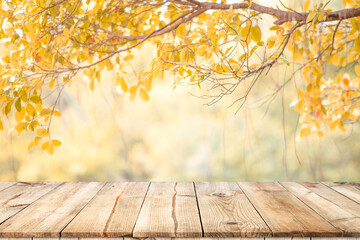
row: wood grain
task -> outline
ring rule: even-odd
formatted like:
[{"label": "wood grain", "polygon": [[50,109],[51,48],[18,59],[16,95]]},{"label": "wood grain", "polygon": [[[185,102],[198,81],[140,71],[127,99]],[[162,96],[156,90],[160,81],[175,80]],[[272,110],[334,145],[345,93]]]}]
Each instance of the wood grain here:
[{"label": "wood grain", "polygon": [[[11,238],[27,238],[27,240],[106,240],[127,240],[136,239],[171,240],[178,239],[201,240],[251,240],[291,240],[309,240],[309,236],[316,240],[319,236],[324,240],[338,240],[334,237],[348,236],[355,237],[360,235],[360,206],[359,201],[360,187],[359,183],[235,183],[168,183],[164,182],[149,183],[34,183],[0,183],[0,240]],[[356,238],[340,238],[344,240],[356,240]],[[248,238],[255,235],[260,238]],[[275,237],[270,239],[271,234]]]},{"label": "wood grain", "polygon": [[103,187],[104,183],[93,182],[91,183],[64,183],[29,206],[17,214],[0,225],[0,237],[60,237],[60,232],[79,212],[95,195],[99,190]]},{"label": "wood grain", "polygon": [[336,191],[351,199],[356,202],[360,204],[360,183],[339,182],[338,182],[324,182],[322,183],[330,187]]},{"label": "wood grain", "polygon": [[141,182],[137,183],[107,183],[92,200],[73,220],[61,233],[61,237],[115,237],[130,236],[135,225],[135,223],[149,185],[149,183]]},{"label": "wood grain", "polygon": [[60,185],[60,183],[46,183],[35,182],[31,183],[18,183],[7,188],[0,192],[0,223],[5,221],[12,216],[19,212],[38,199]]},{"label": "wood grain", "polygon": [[271,236],[271,232],[256,210],[236,183],[232,183],[224,182],[220,183],[196,182],[195,185],[203,228],[205,237],[266,237]]},{"label": "wood grain", "polygon": [[318,236],[329,237],[340,236],[342,235],[341,231],[335,228],[297,198],[279,184],[270,182],[264,183],[248,183],[242,182],[238,184],[245,193],[268,225],[273,233],[273,237],[313,237]]},{"label": "wood grain", "polygon": [[133,232],[133,237],[202,237],[202,231],[198,209],[194,190],[193,183],[189,182],[183,182],[179,183],[171,182],[156,182],[150,184],[148,192],[141,210]]},{"label": "wood grain", "polygon": [[17,183],[13,182],[0,182],[0,191],[1,191]]},{"label": "wood grain", "polygon": [[0,240],[32,240],[32,238],[0,238]]},{"label": "wood grain", "polygon": [[[343,236],[350,237],[358,237],[360,232],[360,218],[356,215],[360,215],[360,205],[358,205],[357,209],[349,209],[340,202],[350,200],[345,197],[321,184],[311,183],[303,183],[285,182],[281,183],[285,188],[291,192],[307,205],[315,211],[334,226],[343,232]],[[320,196],[317,192],[322,193]],[[336,204],[340,203],[340,206]],[[351,206],[354,208],[356,206]]]}]

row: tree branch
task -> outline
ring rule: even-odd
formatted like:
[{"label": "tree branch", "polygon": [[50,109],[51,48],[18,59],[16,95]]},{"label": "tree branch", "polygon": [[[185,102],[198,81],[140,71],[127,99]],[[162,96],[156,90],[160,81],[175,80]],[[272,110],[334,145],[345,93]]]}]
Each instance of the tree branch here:
[{"label": "tree branch", "polygon": [[[264,6],[255,3],[251,3],[250,9],[258,12],[266,14],[271,15],[277,18],[274,24],[280,25],[286,22],[296,21],[299,22],[305,22],[306,18],[309,13],[305,13],[291,12]],[[226,10],[231,8],[236,9],[244,9],[249,8],[248,3],[243,3],[227,4],[207,2],[200,2],[196,0],[187,0],[187,1],[196,5],[202,8],[206,8],[208,10]],[[325,13],[326,21],[333,21],[347,19],[355,17],[360,16],[360,8],[353,8],[349,9],[344,9],[332,12]]]}]

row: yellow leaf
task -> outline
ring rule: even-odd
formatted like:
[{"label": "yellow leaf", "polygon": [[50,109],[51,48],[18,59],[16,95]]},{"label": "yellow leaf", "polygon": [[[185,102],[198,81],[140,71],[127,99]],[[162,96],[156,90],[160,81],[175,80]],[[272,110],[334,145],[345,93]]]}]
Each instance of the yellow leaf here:
[{"label": "yellow leaf", "polygon": [[50,142],[48,141],[44,143],[43,143],[41,147],[42,151],[43,150],[49,149],[48,148],[50,144]]},{"label": "yellow leaf", "polygon": [[7,115],[11,112],[11,108],[13,103],[13,101],[9,101],[11,102],[8,102],[3,110],[5,113],[5,115]]},{"label": "yellow leaf", "polygon": [[180,62],[186,62],[186,60],[187,52],[185,46],[181,51],[180,54]]},{"label": "yellow leaf", "polygon": [[90,80],[89,87],[92,92],[94,89],[94,78],[91,78]]},{"label": "yellow leaf", "polygon": [[56,109],[53,113],[54,116],[60,117],[61,115],[61,113],[57,110]]},{"label": "yellow leaf", "polygon": [[40,129],[42,128],[38,129],[37,128],[36,134],[39,136],[43,135],[44,131],[44,129]]},{"label": "yellow leaf", "polygon": [[25,128],[25,127],[24,123],[18,123],[18,124],[15,128],[19,135]]},{"label": "yellow leaf", "polygon": [[252,27],[251,30],[251,36],[252,40],[256,42],[260,42],[261,40],[261,32],[260,27],[256,25],[257,26]]},{"label": "yellow leaf", "polygon": [[41,138],[39,137],[35,137],[34,144],[36,146],[38,146],[38,144]]},{"label": "yellow leaf", "polygon": [[178,71],[179,75],[183,76],[185,72],[185,70],[183,66],[181,66]]},{"label": "yellow leaf", "polygon": [[317,134],[319,137],[324,137],[324,133],[322,131],[318,131]]},{"label": "yellow leaf", "polygon": [[145,101],[149,101],[149,96],[147,92],[142,88],[140,88],[139,93],[140,98]]},{"label": "yellow leaf", "polygon": [[336,121],[329,121],[327,124],[328,127],[332,130],[334,130],[338,123],[337,119]]},{"label": "yellow leaf", "polygon": [[359,77],[360,77],[360,67],[358,64],[355,68],[356,75]]},{"label": "yellow leaf", "polygon": [[304,11],[306,12],[308,9],[310,4],[310,0],[305,0],[304,5]]},{"label": "yellow leaf", "polygon": [[123,60],[126,61],[128,61],[134,58],[135,57],[131,54],[127,54],[129,55],[125,56]]},{"label": "yellow leaf", "polygon": [[268,48],[272,48],[273,47],[275,43],[277,38],[274,36],[270,36],[267,41],[267,44]]},{"label": "yellow leaf", "polygon": [[197,50],[197,54],[201,56],[204,56],[207,52],[207,46],[205,45],[200,46]]},{"label": "yellow leaf", "polygon": [[220,64],[216,64],[215,69],[217,73],[222,74],[223,72],[223,70]]},{"label": "yellow leaf", "polygon": [[342,121],[339,121],[338,127],[341,131],[346,132],[346,130],[344,126]]},{"label": "yellow leaf", "polygon": [[1,119],[0,120],[0,130],[4,130],[3,125]]},{"label": "yellow leaf", "polygon": [[316,11],[311,11],[308,15],[306,19],[306,21],[307,23],[311,21],[312,21],[316,14]]},{"label": "yellow leaf", "polygon": [[229,59],[229,64],[232,69],[233,70],[237,70],[239,66],[239,64],[236,60],[232,59]]},{"label": "yellow leaf", "polygon": [[26,111],[25,112],[25,108],[21,108],[23,109],[19,112],[16,112],[15,115],[15,120],[18,122],[20,122],[24,119]]},{"label": "yellow leaf", "polygon": [[137,90],[138,86],[136,85],[132,86],[131,86],[129,90],[130,94],[135,94],[136,95]]},{"label": "yellow leaf", "polygon": [[127,92],[129,88],[128,89],[128,85],[127,83],[123,77],[118,77],[118,82],[120,85],[121,89],[125,92]]},{"label": "yellow leaf", "polygon": [[40,96],[34,95],[31,97],[30,96],[30,101],[31,101],[36,104],[40,102],[41,100]]},{"label": "yellow leaf", "polygon": [[178,33],[179,37],[184,38],[186,35],[186,29],[185,24],[181,24],[177,29],[176,32]]},{"label": "yellow leaf", "polygon": [[34,147],[35,143],[33,142],[31,142],[28,146],[28,152],[30,152],[30,150]]},{"label": "yellow leaf", "polygon": [[55,154],[54,153],[54,148],[51,144],[47,149],[47,152],[51,155]]},{"label": "yellow leaf", "polygon": [[310,129],[308,128],[303,128],[302,130],[301,128],[300,135],[301,138],[308,136],[310,133]]},{"label": "yellow leaf", "polygon": [[55,83],[55,79],[52,79],[49,84],[49,88],[52,89],[53,88]]},{"label": "yellow leaf", "polygon": [[22,108],[21,105],[21,98],[18,98],[16,102],[15,103],[15,107],[18,113],[19,112],[20,112]]},{"label": "yellow leaf", "polygon": [[36,111],[33,105],[29,104],[27,104],[26,109],[26,111],[28,114],[29,115],[32,117],[36,116]]},{"label": "yellow leaf", "polygon": [[55,146],[56,147],[60,146],[62,144],[61,141],[55,139],[51,141],[51,145]]},{"label": "yellow leaf", "polygon": [[145,79],[144,84],[145,89],[148,93],[151,89],[152,87],[152,84],[153,74],[149,74],[147,78]]}]

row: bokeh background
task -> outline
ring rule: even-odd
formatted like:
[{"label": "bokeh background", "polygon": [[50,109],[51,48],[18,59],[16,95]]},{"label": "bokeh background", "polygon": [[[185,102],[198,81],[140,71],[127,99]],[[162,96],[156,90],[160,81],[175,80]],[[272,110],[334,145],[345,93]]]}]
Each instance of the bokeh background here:
[{"label": "bokeh background", "polygon": [[[100,83],[96,83],[94,92],[90,91],[87,80],[80,75],[63,91],[58,107],[63,117],[53,119],[51,130],[53,138],[60,139],[63,143],[53,156],[37,148],[28,152],[27,147],[33,136],[25,133],[18,137],[16,133],[0,132],[0,181],[91,181],[125,181],[261,181],[360,181],[360,129],[358,125],[346,126],[348,132],[328,131],[324,138],[314,137],[298,139],[298,114],[289,106],[296,93],[296,86],[301,87],[302,77],[297,74],[293,80],[279,91],[278,87],[292,75],[293,69],[292,65],[273,68],[267,75],[260,78],[243,107],[238,111],[238,105],[230,106],[245,90],[246,86],[240,87],[237,92],[208,107],[209,99],[200,98],[207,94],[206,87],[180,86],[174,90],[172,85],[173,77],[168,75],[167,80],[155,81],[150,96],[150,102],[145,102],[137,98],[133,101],[112,84],[113,72],[107,72]],[[152,46],[144,46],[133,62],[136,69],[141,69],[152,54]],[[352,69],[330,69],[327,75],[335,77],[337,71],[352,73]],[[289,5],[301,10],[302,3],[288,1]],[[332,1],[330,6],[334,9],[341,6],[341,1]],[[256,1],[274,7],[269,1]],[[47,101],[52,102],[56,96],[52,94]],[[262,36],[266,39],[266,31]]]}]

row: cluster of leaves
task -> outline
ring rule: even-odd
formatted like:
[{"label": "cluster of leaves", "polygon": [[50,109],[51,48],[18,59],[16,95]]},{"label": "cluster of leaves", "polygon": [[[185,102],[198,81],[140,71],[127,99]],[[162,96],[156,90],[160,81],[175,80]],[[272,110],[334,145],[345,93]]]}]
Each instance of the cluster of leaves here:
[{"label": "cluster of leaves", "polygon": [[[297,29],[294,33],[287,48],[292,52],[293,62],[299,64],[305,84],[305,89],[298,88],[298,95],[291,105],[300,115],[300,121],[302,125],[300,132],[301,138],[312,134],[313,135],[323,136],[327,128],[333,130],[337,128],[342,131],[346,131],[344,124],[358,123],[360,114],[360,106],[359,102],[360,92],[360,22],[358,17],[345,21],[339,21],[334,24],[323,22],[324,18],[325,6],[321,5],[310,11],[306,21],[309,22],[306,32]],[[355,1],[343,1],[343,4],[352,7],[359,7],[360,3]]]},{"label": "cluster of leaves", "polygon": [[[359,87],[358,78],[351,80],[344,75],[332,80],[325,73],[328,66],[345,66],[359,61],[360,41],[358,18],[342,19],[334,23],[327,21],[326,13],[332,12],[323,5],[315,6],[309,10],[310,0],[305,0],[306,21],[293,21],[288,19],[270,28],[275,34],[265,39],[262,16],[271,12],[250,1],[238,4],[227,4],[214,2],[200,2],[192,0],[123,0],[85,0],[5,0],[1,2],[0,19],[0,107],[5,118],[16,120],[16,124],[9,127],[9,131],[16,131],[20,134],[24,129],[36,133],[34,141],[30,143],[29,149],[41,143],[42,149],[52,153],[61,142],[49,137],[52,116],[61,116],[56,108],[59,97],[66,84],[70,84],[76,74],[80,73],[89,84],[89,88],[93,91],[96,81],[101,81],[103,71],[110,71],[114,73],[114,85],[133,99],[138,95],[143,101],[148,101],[153,79],[162,79],[167,71],[175,74],[174,88],[179,84],[190,84],[199,85],[208,82],[213,93],[209,95],[211,104],[234,92],[237,87],[247,79],[251,80],[245,95],[237,99],[241,106],[260,75],[277,63],[294,64],[302,70],[306,85],[306,90],[299,90],[294,109],[300,113],[303,125],[300,135],[305,136],[313,132],[322,135],[321,122],[333,129],[338,125],[342,130],[344,121],[357,122],[360,111],[357,100]],[[149,65],[144,69],[134,69],[131,62],[135,55],[141,57],[141,48],[145,42],[155,45],[154,56],[150,57]],[[359,7],[360,2],[352,0],[343,0],[344,4],[352,8]],[[284,57],[292,54],[292,62]],[[0,118],[0,130],[4,128]]]}]

